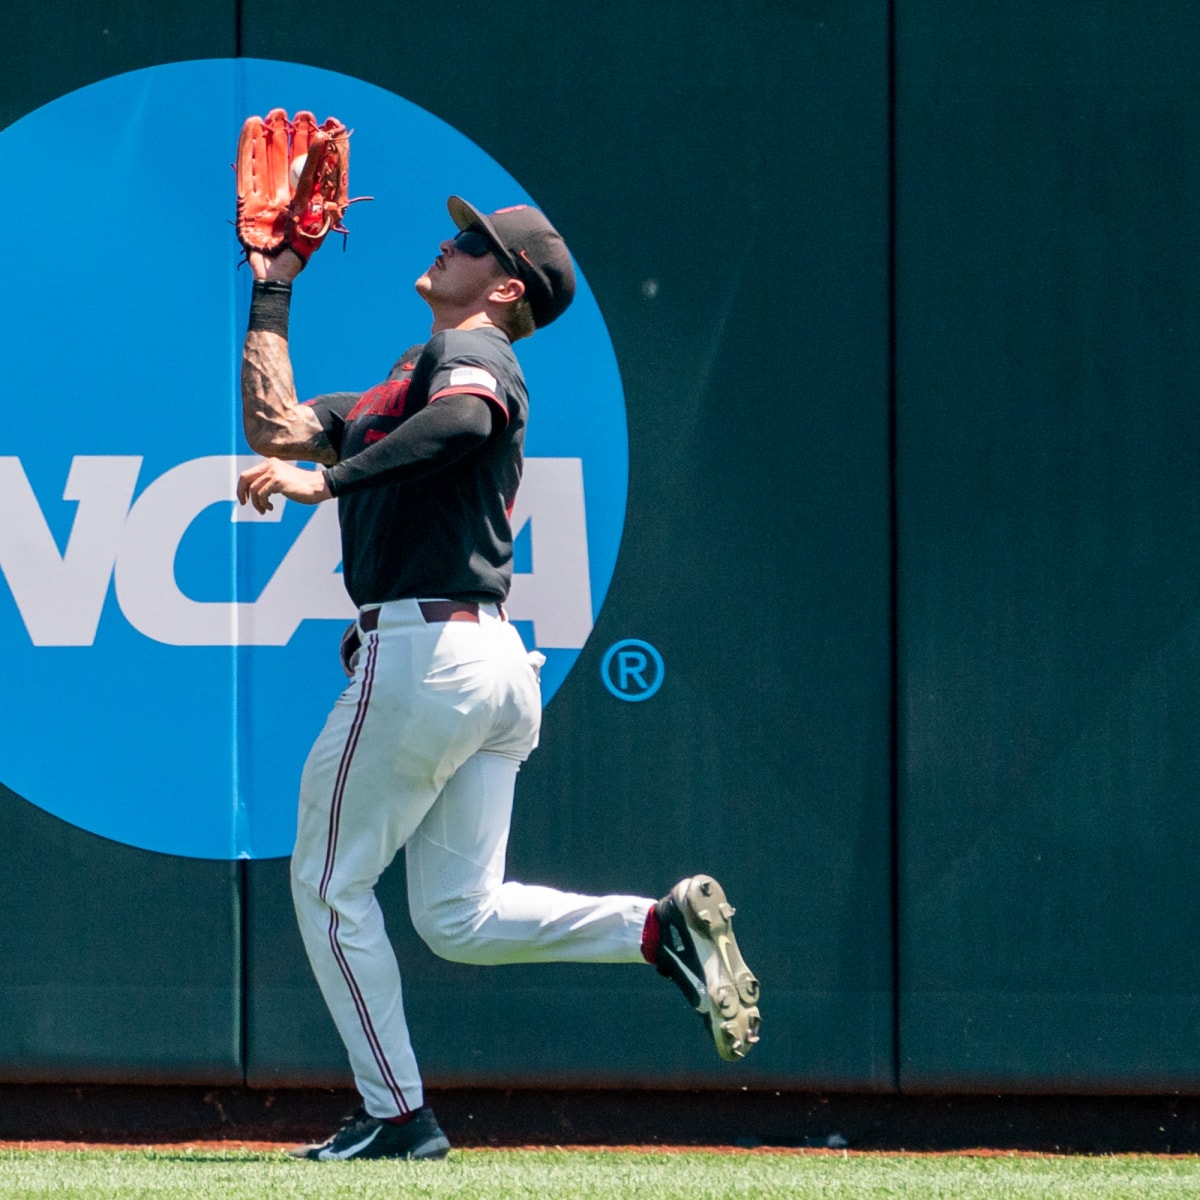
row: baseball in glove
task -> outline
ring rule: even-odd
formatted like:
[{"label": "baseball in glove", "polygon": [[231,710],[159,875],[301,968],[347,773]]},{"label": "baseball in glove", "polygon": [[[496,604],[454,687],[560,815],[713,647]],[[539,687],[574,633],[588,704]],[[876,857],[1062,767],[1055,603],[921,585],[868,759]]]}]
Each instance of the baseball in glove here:
[{"label": "baseball in glove", "polygon": [[351,201],[348,196],[349,133],[342,122],[332,116],[319,126],[311,112],[301,110],[291,120],[282,108],[270,110],[265,118],[253,116],[245,121],[239,138],[236,163],[237,189],[236,229],[238,238],[248,255],[252,250],[271,256],[288,247],[306,263],[330,231],[347,233],[341,221]]}]

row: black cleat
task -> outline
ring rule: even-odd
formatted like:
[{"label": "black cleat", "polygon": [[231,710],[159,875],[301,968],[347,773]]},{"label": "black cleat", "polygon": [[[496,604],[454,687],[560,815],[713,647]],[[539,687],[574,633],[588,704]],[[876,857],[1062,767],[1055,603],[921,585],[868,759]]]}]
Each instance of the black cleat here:
[{"label": "black cleat", "polygon": [[301,1147],[288,1151],[291,1157],[322,1161],[392,1158],[415,1160],[436,1160],[445,1158],[451,1148],[430,1107],[422,1106],[406,1124],[399,1125],[371,1116],[361,1107],[345,1119],[341,1127],[324,1143]]},{"label": "black cleat", "polygon": [[728,1062],[743,1058],[759,1040],[759,984],[741,956],[730,924],[735,911],[720,884],[710,876],[698,875],[681,881],[655,906],[660,925],[660,945],[655,965],[660,973],[676,982],[691,1006],[700,1013],[710,1027],[719,1055]]}]

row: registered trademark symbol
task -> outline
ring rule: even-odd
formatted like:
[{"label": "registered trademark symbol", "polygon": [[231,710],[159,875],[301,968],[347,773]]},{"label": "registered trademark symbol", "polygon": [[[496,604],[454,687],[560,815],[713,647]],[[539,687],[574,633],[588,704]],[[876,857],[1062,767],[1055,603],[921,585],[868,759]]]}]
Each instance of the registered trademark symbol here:
[{"label": "registered trademark symbol", "polygon": [[664,663],[661,654],[649,643],[636,639],[626,639],[613,644],[605,654],[601,667],[601,676],[605,686],[612,695],[623,701],[634,702],[647,700],[658,692],[662,685],[665,673]]}]

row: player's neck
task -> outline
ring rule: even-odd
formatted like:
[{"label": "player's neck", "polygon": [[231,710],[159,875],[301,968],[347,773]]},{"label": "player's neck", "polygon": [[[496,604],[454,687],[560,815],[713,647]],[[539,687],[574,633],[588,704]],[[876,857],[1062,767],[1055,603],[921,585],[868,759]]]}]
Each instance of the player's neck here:
[{"label": "player's neck", "polygon": [[453,314],[435,314],[431,332],[435,334],[442,331],[451,329],[462,330],[471,330],[483,328],[496,328],[495,324],[486,312],[477,311],[466,315],[461,313]]}]

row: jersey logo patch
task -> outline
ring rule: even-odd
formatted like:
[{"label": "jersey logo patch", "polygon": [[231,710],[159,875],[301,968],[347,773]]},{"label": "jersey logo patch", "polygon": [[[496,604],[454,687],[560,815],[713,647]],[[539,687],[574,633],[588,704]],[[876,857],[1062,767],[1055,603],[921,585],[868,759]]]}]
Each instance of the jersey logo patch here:
[{"label": "jersey logo patch", "polygon": [[479,387],[492,394],[496,394],[498,386],[496,378],[484,369],[475,367],[459,367],[452,370],[450,376],[450,387]]},{"label": "jersey logo patch", "polygon": [[401,416],[404,410],[406,394],[411,380],[407,379],[386,382],[371,388],[362,395],[348,414],[347,421],[365,415]]}]

